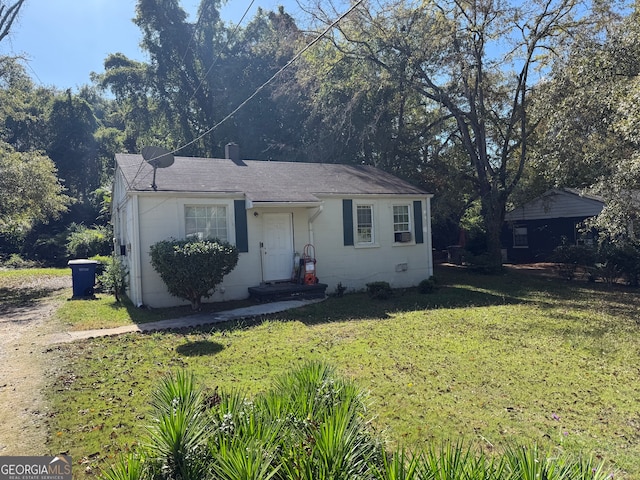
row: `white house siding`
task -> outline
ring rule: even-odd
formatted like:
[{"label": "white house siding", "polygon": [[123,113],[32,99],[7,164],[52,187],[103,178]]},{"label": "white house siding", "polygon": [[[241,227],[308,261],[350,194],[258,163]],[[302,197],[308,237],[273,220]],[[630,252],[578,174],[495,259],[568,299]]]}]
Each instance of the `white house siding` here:
[{"label": "white house siding", "polygon": [[138,205],[137,198],[128,195],[125,181],[121,172],[116,170],[112,203],[112,220],[114,231],[114,246],[117,255],[124,248],[125,255],[119,256],[129,273],[128,282],[128,295],[134,304],[140,304],[142,299],[139,253],[138,228],[136,222]]},{"label": "white house siding", "polygon": [[[162,307],[171,306],[181,303],[188,304],[169,294],[163,281],[151,264],[150,249],[153,244],[168,239],[185,239],[185,221],[184,214],[186,205],[224,205],[227,209],[228,239],[231,243],[235,243],[233,211],[233,199],[191,196],[187,197],[177,196],[160,196],[152,194],[141,194],[139,198],[140,252],[140,267],[142,283],[142,297],[138,302],[155,307]],[[218,295],[218,300],[246,297],[246,287],[242,290],[234,280],[242,270],[242,261],[238,266],[226,279],[225,290],[225,295]]]},{"label": "white house siding", "polygon": [[[150,248],[154,243],[171,238],[181,239],[185,238],[184,205],[223,205],[227,206],[228,238],[230,243],[235,244],[234,198],[186,197],[161,197],[151,194],[138,195],[138,214],[140,229],[140,259],[139,266],[135,265],[133,255],[129,255],[130,270],[133,274],[130,289],[130,295],[133,302],[159,308],[188,303],[170,295],[160,276],[151,265]],[[260,243],[262,239],[262,215],[266,212],[291,214],[293,220],[294,250],[301,252],[309,240],[308,217],[308,208],[256,208],[247,211],[248,237],[249,251],[240,253],[237,266],[225,279],[209,299],[202,299],[206,302],[214,302],[248,298],[248,287],[259,285],[262,280]],[[137,293],[134,279],[136,269],[139,273],[141,292]]]},{"label": "white house siding", "polygon": [[328,284],[328,291],[332,291],[340,283],[349,290],[360,290],[366,288],[366,284],[375,281],[388,281],[393,288],[403,288],[417,285],[420,281],[431,276],[433,272],[431,245],[430,220],[427,215],[429,199],[422,197],[424,243],[415,244],[415,231],[413,231],[413,241],[405,244],[394,243],[393,226],[393,205],[406,204],[412,205],[417,197],[400,197],[388,198],[359,196],[354,198],[353,209],[359,202],[373,206],[374,214],[374,242],[372,246],[344,245],[342,213],[342,198],[325,198],[323,211],[312,224],[317,261],[317,274],[321,282]]},{"label": "white house siding", "polygon": [[[247,210],[248,251],[240,253],[237,266],[224,280],[212,297],[204,300],[211,302],[247,298],[249,287],[259,285],[262,280],[260,242],[262,242],[262,216],[266,213],[286,213],[292,216],[294,251],[302,255],[305,246],[313,240],[317,262],[317,274],[320,281],[327,284],[329,293],[340,283],[350,290],[363,290],[368,282],[387,281],[395,288],[411,287],[433,274],[429,198],[413,196],[388,198],[377,196],[352,197],[354,210],[359,201],[373,206],[375,245],[367,246],[344,246],[342,196],[322,197],[322,207],[271,207],[259,206]],[[154,243],[171,238],[185,239],[184,205],[223,205],[227,207],[228,240],[235,244],[234,200],[243,200],[243,196],[222,197],[146,192],[123,195],[124,189],[122,183],[113,190],[118,210],[113,214],[117,242],[126,246],[126,261],[130,270],[129,295],[133,302],[159,308],[188,303],[169,295],[159,275],[151,265],[150,248]],[[393,225],[393,205],[402,204],[412,205],[415,200],[421,200],[424,243],[415,244],[415,226],[411,215],[413,242],[402,244],[394,244]]]}]

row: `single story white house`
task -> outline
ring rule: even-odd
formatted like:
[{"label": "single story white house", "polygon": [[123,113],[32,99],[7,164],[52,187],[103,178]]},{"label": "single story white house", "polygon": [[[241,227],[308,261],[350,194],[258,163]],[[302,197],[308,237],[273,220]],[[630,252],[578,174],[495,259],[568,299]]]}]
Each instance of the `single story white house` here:
[{"label": "single story white house", "polygon": [[229,144],[224,159],[176,157],[173,165],[155,170],[140,154],[117,154],[112,206],[115,247],[129,270],[128,295],[134,304],[155,307],[173,306],[187,303],[169,294],[159,275],[152,267],[149,254],[151,245],[170,238],[183,239],[191,236],[219,238],[235,245],[240,252],[238,264],[208,301],[219,301],[247,298],[249,287],[272,282],[289,281],[292,277],[296,259],[309,244],[314,246],[317,276],[330,292],[340,283],[349,290],[363,290],[370,281],[387,281],[395,288],[414,286],[433,274],[430,203],[431,194],[374,167],[313,163],[240,160],[238,146]]}]

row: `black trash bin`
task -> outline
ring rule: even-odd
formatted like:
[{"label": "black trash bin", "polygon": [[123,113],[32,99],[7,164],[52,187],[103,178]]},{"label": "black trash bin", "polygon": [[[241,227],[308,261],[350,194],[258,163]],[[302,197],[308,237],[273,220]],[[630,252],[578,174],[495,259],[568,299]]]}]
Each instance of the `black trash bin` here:
[{"label": "black trash bin", "polygon": [[93,296],[94,290],[97,261],[84,259],[79,259],[75,260],[69,260],[68,265],[72,271],[73,298],[83,298]]}]

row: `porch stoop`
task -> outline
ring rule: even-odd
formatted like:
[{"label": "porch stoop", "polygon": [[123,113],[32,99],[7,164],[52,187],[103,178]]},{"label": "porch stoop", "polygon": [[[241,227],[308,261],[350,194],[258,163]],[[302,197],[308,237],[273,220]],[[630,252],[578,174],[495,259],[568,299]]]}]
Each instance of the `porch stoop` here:
[{"label": "porch stoop", "polygon": [[266,302],[296,299],[313,299],[324,298],[327,284],[318,283],[313,285],[308,285],[284,282],[284,283],[265,284],[254,287],[248,287],[250,297],[260,302]]}]

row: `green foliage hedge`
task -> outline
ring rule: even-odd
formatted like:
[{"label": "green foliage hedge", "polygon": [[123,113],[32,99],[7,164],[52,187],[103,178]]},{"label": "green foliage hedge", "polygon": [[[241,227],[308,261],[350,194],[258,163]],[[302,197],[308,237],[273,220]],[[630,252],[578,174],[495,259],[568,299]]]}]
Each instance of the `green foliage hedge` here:
[{"label": "green foliage hedge", "polygon": [[367,283],[366,286],[367,292],[370,298],[382,300],[388,299],[392,297],[393,292],[389,283],[384,281],[378,281],[376,282]]},{"label": "green foliage hedge", "polygon": [[154,269],[158,272],[172,295],[191,302],[192,309],[196,310],[200,308],[202,298],[208,298],[214,293],[215,289],[222,281],[224,276],[231,272],[237,264],[239,256],[237,248],[229,243],[216,240],[189,240],[167,240],[159,242],[151,246],[151,262]]},{"label": "green foliage hedge", "polygon": [[87,258],[99,255],[109,255],[113,248],[112,243],[112,234],[109,228],[104,226],[96,226],[89,228],[84,225],[72,224],[69,229],[66,246],[67,253],[70,258]]},{"label": "green foliage hedge", "polygon": [[128,276],[128,271],[120,259],[116,257],[112,257],[102,260],[103,266],[103,270],[98,279],[104,292],[114,295],[116,301],[120,301],[124,295],[128,284],[127,278]]},{"label": "green foliage hedge", "polygon": [[611,284],[622,278],[630,285],[636,287],[640,285],[640,242],[633,240],[626,240],[616,243],[602,242],[597,248],[583,245],[561,245],[554,250],[550,260],[559,264],[558,268],[560,276],[569,280],[575,278],[577,271],[581,268],[588,272],[592,280],[599,278],[606,283]]},{"label": "green foliage hedge", "polygon": [[146,447],[122,459],[102,475],[107,480],[193,479],[247,480],[413,480],[439,479],[444,480],[514,480],[528,479],[567,480],[597,480],[609,478],[602,466],[588,459],[575,459],[556,452],[548,457],[534,447],[515,447],[492,459],[484,453],[476,454],[461,443],[449,443],[420,453],[408,454],[401,450],[389,454],[370,423],[365,394],[352,382],[339,377],[331,367],[319,362],[309,362],[277,378],[270,390],[250,400],[238,392],[221,392],[203,389],[190,373],[182,372],[166,377],[151,398],[155,416],[149,428]]},{"label": "green foliage hedge", "polygon": [[418,289],[419,293],[426,294],[428,294],[434,292],[437,288],[437,283],[436,278],[432,276],[427,279],[422,280],[418,285]]}]

